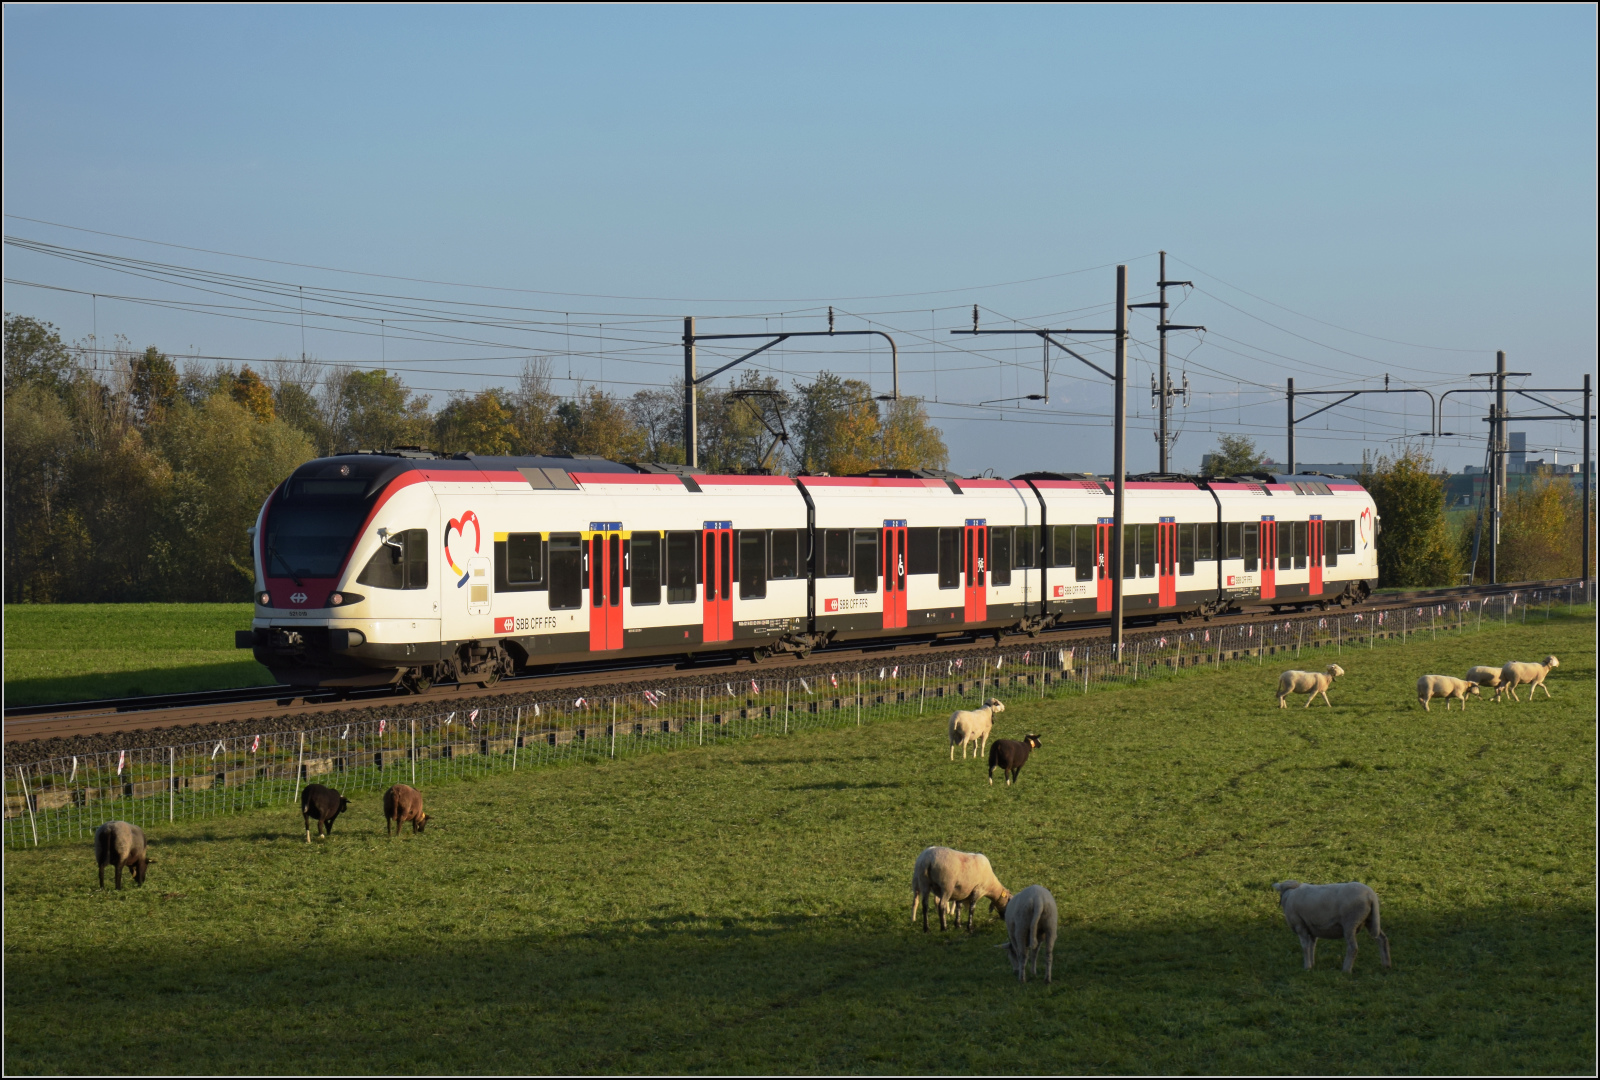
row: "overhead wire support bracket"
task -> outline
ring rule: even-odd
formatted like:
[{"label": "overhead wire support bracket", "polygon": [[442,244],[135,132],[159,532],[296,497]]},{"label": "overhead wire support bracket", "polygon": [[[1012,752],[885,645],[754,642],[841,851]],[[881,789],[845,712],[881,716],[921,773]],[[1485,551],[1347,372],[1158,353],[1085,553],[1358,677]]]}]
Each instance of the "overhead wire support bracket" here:
[{"label": "overhead wire support bracket", "polygon": [[[1398,394],[1421,393],[1430,399],[1429,431],[1418,434],[1428,437],[1436,437],[1438,433],[1436,418],[1439,403],[1431,391],[1421,388],[1334,390],[1295,390],[1293,377],[1287,380],[1286,400],[1287,404],[1287,448],[1289,472],[1294,473],[1297,465],[1296,455],[1295,428],[1299,424],[1348,401],[1358,396],[1369,394]],[[1307,396],[1330,396],[1338,399],[1297,418],[1294,413],[1294,398]]]}]

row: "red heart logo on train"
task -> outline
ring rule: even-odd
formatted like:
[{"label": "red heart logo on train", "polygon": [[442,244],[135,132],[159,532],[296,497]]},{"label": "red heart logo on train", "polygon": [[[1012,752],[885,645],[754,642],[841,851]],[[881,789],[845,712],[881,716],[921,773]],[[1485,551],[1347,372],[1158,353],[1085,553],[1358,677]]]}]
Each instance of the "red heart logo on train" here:
[{"label": "red heart logo on train", "polygon": [[450,545],[452,533],[463,538],[465,526],[470,523],[474,530],[474,543],[473,550],[475,554],[481,551],[481,526],[475,512],[469,510],[456,519],[451,519],[447,524],[443,537],[444,551],[447,562],[453,572],[461,576],[457,584],[458,588],[465,586],[470,576],[453,558]]}]

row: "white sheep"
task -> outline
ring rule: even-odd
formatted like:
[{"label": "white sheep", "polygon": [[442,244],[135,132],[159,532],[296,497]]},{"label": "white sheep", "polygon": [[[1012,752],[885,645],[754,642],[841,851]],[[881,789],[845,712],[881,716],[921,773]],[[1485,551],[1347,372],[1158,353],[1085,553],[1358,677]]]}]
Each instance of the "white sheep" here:
[{"label": "white sheep", "polygon": [[960,905],[967,906],[967,929],[971,933],[974,907],[978,900],[989,898],[992,911],[1004,916],[1012,894],[998,881],[987,857],[979,853],[966,853],[939,846],[925,848],[914,864],[912,885],[913,895],[912,921],[916,921],[918,906],[922,907],[923,929],[928,932],[928,910],[937,901],[940,908],[940,931],[946,930],[946,913],[954,911],[957,928],[960,924]]},{"label": "white sheep", "polygon": [[1546,657],[1542,664],[1524,663],[1512,661],[1505,664],[1501,669],[1502,691],[1510,694],[1514,700],[1520,701],[1515,689],[1520,685],[1530,685],[1530,694],[1529,701],[1533,700],[1537,689],[1544,688],[1548,699],[1551,695],[1544,681],[1550,671],[1560,665],[1557,658],[1553,655]]},{"label": "white sheep", "polygon": [[1475,696],[1481,696],[1480,687],[1474,682],[1443,675],[1425,675],[1418,678],[1416,686],[1418,699],[1426,711],[1431,711],[1430,700],[1436,697],[1445,699],[1447,712],[1452,700],[1460,700],[1466,709],[1466,696],[1469,692]]},{"label": "white sheep", "polygon": [[1391,961],[1389,943],[1381,928],[1378,897],[1370,887],[1358,882],[1321,885],[1312,885],[1290,880],[1273,884],[1280,896],[1280,905],[1290,929],[1298,935],[1302,944],[1305,970],[1314,968],[1317,940],[1345,938],[1346,946],[1343,963],[1344,973],[1351,973],[1357,952],[1356,933],[1364,926],[1379,945],[1382,965],[1389,968]]},{"label": "white sheep", "polygon": [[1329,664],[1324,673],[1317,673],[1294,670],[1285,671],[1280,676],[1278,687],[1278,703],[1280,708],[1286,708],[1286,698],[1291,693],[1307,693],[1311,695],[1305,704],[1308,709],[1319,693],[1324,699],[1325,703],[1332,707],[1326,692],[1334,679],[1345,674],[1344,670],[1336,664]]},{"label": "white sheep", "polygon": [[1494,699],[1497,703],[1504,692],[1501,676],[1501,669],[1497,667],[1483,666],[1474,666],[1467,671],[1465,678],[1481,687],[1495,690]]},{"label": "white sheep", "polygon": [[1038,975],[1038,963],[1041,952],[1045,959],[1045,982],[1050,984],[1053,970],[1053,952],[1058,930],[1058,915],[1056,903],[1051,893],[1041,885],[1031,885],[1013,895],[1004,910],[1008,941],[1002,948],[1006,948],[1019,982],[1025,983],[1028,960],[1032,960],[1034,974]]},{"label": "white sheep", "polygon": [[954,749],[959,744],[963,751],[963,760],[967,758],[967,744],[979,744],[977,756],[982,761],[986,747],[987,740],[992,730],[994,713],[1004,712],[1003,702],[991,697],[982,708],[974,710],[958,710],[952,713],[949,722],[950,758],[953,762]]}]

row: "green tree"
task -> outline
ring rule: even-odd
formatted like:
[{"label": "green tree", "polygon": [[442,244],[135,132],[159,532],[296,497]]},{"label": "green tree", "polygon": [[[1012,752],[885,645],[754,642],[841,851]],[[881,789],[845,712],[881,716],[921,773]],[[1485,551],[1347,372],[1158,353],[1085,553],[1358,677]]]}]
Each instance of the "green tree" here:
[{"label": "green tree", "polygon": [[1262,464],[1262,455],[1251,438],[1246,436],[1224,434],[1219,437],[1217,449],[1211,455],[1205,470],[1209,475],[1226,476],[1258,471]]},{"label": "green tree", "polygon": [[643,459],[647,444],[645,435],[632,419],[624,402],[592,385],[576,399],[560,403],[557,412],[556,452],[566,454],[589,454],[619,461],[635,461]]},{"label": "green tree", "polygon": [[31,318],[7,313],[3,320],[4,391],[8,396],[15,387],[26,384],[39,386],[53,393],[61,394],[73,377],[75,365],[70,351],[62,342],[55,325]]},{"label": "green tree", "polygon": [[319,381],[315,369],[309,362],[280,359],[273,363],[271,378],[274,414],[307,437],[320,457],[333,453],[333,432],[328,420],[330,395],[318,396]]},{"label": "green tree", "polygon": [[68,531],[65,517],[73,509],[68,481],[75,438],[73,419],[65,403],[51,389],[25,378],[8,385],[4,402],[5,601],[10,602],[50,602],[61,598],[71,577],[73,538],[62,536]]},{"label": "green tree", "polygon": [[230,390],[231,398],[242,406],[259,422],[267,422],[273,420],[275,413],[275,406],[273,394],[262,378],[246,364],[239,373],[233,377],[233,384]]},{"label": "green tree", "polygon": [[[1502,515],[1501,540],[1498,553],[1498,575],[1501,581],[1527,581],[1580,576],[1582,503],[1577,491],[1568,478],[1555,476],[1546,468],[1506,494]],[[1475,520],[1469,519],[1464,528],[1461,547],[1463,557],[1470,558]],[[1487,543],[1481,544],[1477,573],[1487,579],[1488,554]]]},{"label": "green tree", "polygon": [[506,403],[512,413],[511,422],[517,437],[514,452],[518,454],[537,455],[556,453],[562,425],[558,415],[560,399],[551,389],[551,376],[548,358],[540,357],[526,360],[516,390]]},{"label": "green tree", "polygon": [[1381,525],[1377,547],[1380,585],[1395,587],[1437,587],[1456,583],[1460,568],[1460,557],[1448,534],[1444,509],[1445,479],[1432,471],[1432,460],[1420,447],[1407,447],[1396,458],[1380,457],[1375,465],[1368,464],[1361,475],[1361,482],[1374,499]]},{"label": "green tree", "polygon": [[795,463],[801,472],[841,475],[864,472],[875,467],[881,456],[881,426],[876,402],[868,385],[862,381],[842,379],[828,372],[822,372],[812,383],[797,388],[797,412],[793,453]]},{"label": "green tree", "polygon": [[903,397],[887,404],[883,428],[883,448],[880,464],[886,468],[909,469],[945,469],[950,455],[939,428],[932,425],[921,398]]},{"label": "green tree", "polygon": [[136,418],[143,425],[148,426],[158,422],[161,414],[176,402],[180,393],[180,383],[177,369],[170,359],[152,345],[132,359],[129,366],[129,395]]},{"label": "green tree", "polygon": [[[685,459],[683,444],[683,381],[680,377],[671,387],[639,390],[628,401],[629,416],[644,437],[645,443],[644,460],[651,462],[681,464]],[[697,408],[704,400],[704,395],[697,392]]]},{"label": "green tree", "polygon": [[454,398],[435,417],[435,446],[449,453],[469,452],[485,455],[510,455],[521,440],[514,423],[514,405],[504,401],[498,389],[487,389],[471,397],[462,395]]},{"label": "green tree", "polygon": [[414,397],[399,376],[383,370],[361,371],[350,370],[331,377],[329,384],[332,453],[350,452],[360,449],[382,449],[427,443],[431,434],[432,420],[427,411],[428,397]]}]

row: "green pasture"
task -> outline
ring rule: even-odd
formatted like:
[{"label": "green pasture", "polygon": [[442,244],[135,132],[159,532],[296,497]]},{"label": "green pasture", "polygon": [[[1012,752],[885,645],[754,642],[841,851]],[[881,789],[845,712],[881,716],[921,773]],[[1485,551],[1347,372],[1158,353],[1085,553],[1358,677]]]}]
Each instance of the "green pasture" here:
[{"label": "green pasture", "polygon": [[273,684],[272,676],[247,653],[234,649],[234,631],[249,628],[254,608],[249,604],[5,604],[4,695],[8,706],[218,689]]},{"label": "green pasture", "polygon": [[[1332,708],[1275,708],[1276,663],[1230,665],[1042,702],[1013,699],[996,734],[1043,736],[1017,787],[985,784],[982,764],[948,760],[943,718],[932,716],[585,765],[496,774],[425,791],[435,822],[424,835],[385,839],[378,798],[360,797],[326,843],[305,844],[298,817],[287,808],[151,830],[153,864],[146,888],[98,891],[88,843],[8,853],[5,870],[5,1070],[9,1073],[769,1073],[1590,1073],[1594,1072],[1595,671],[1594,612],[1344,651]],[[911,863],[926,844],[986,852],[1007,886],[1048,885],[1063,915],[1053,985],[1013,980],[995,918],[980,908],[976,934],[924,932],[909,921]],[[1323,942],[1316,971],[1305,972],[1270,883],[1289,877],[1315,882],[1363,879],[1380,893],[1395,966],[1385,971],[1365,936],[1352,976],[1338,970],[1342,943]],[[1552,699],[1422,712],[1413,696],[1416,675],[1559,654]]]}]

